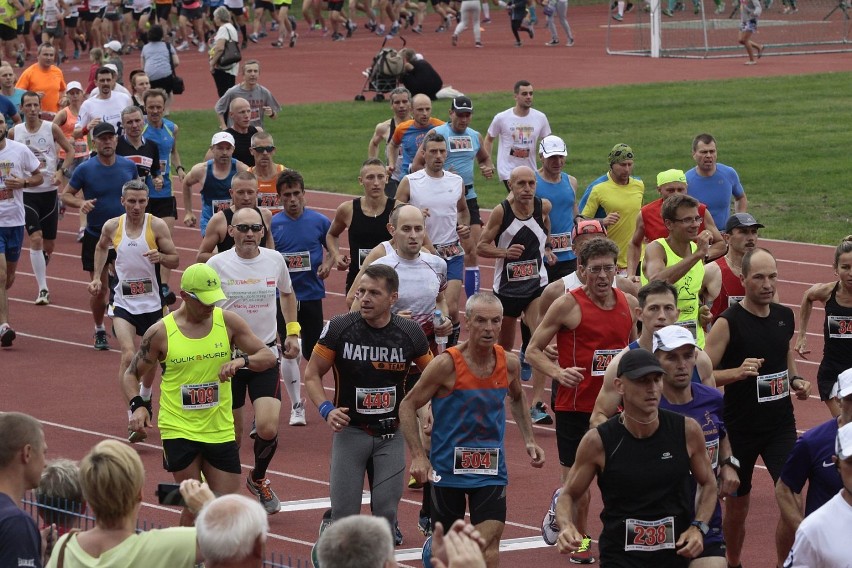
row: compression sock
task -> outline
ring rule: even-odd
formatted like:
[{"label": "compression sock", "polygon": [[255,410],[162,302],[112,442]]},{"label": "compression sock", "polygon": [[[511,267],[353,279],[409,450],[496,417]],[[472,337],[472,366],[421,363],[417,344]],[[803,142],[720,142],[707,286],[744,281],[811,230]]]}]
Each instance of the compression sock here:
[{"label": "compression sock", "polygon": [[282,380],[291,402],[291,406],[301,402],[301,395],[300,372],[298,358],[294,359],[290,359],[282,358],[280,365]]},{"label": "compression sock", "polygon": [[254,444],[255,466],[251,474],[252,480],[256,482],[260,479],[266,477],[266,472],[276,451],[278,443],[278,436],[271,440],[266,440],[257,435],[254,440]]},{"label": "compression sock", "polygon": [[480,271],[479,267],[466,267],[465,270],[464,287],[466,296],[469,297],[478,292],[480,288]]},{"label": "compression sock", "polygon": [[39,290],[44,290],[48,289],[46,278],[46,260],[42,250],[34,250],[30,249],[30,255],[31,263],[38,287]]},{"label": "compression sock", "polygon": [[531,338],[531,331],[529,327],[522,320],[520,325],[521,329],[521,333],[522,341],[521,352],[525,352],[529,342]]},{"label": "compression sock", "polygon": [[431,520],[431,482],[427,482],[423,484],[422,491],[423,489],[422,501],[420,515],[421,516],[429,517]]}]

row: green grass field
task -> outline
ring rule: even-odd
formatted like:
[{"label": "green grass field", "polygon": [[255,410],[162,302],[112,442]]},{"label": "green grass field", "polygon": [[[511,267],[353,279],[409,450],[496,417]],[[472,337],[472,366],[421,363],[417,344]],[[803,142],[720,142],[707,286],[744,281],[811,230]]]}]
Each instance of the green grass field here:
[{"label": "green grass field", "polygon": [[[833,245],[852,231],[852,195],[848,127],[852,122],[852,109],[846,97],[852,80],[852,73],[698,82],[663,83],[574,90],[537,91],[534,106],[547,114],[554,133],[564,138],[570,148],[565,170],[577,178],[581,189],[607,170],[606,156],[613,145],[622,141],[631,145],[636,155],[635,175],[646,180],[646,202],[656,198],[655,181],[657,172],[671,168],[692,168],[691,141],[695,133],[710,132],[717,138],[720,162],[736,167],[748,195],[751,212],[768,227],[761,233],[768,237]],[[277,161],[302,172],[309,188],[352,194],[360,192],[356,177],[375,124],[391,116],[388,103],[354,102],[288,106],[277,120],[266,123],[277,144]],[[212,111],[174,112],[172,117],[181,127],[180,151],[186,166],[201,160],[216,125]],[[475,111],[472,126],[484,134],[494,114],[514,104],[508,93],[492,93],[473,96]],[[482,207],[493,207],[506,194],[500,181],[476,180]],[[446,120],[448,101],[435,101],[433,115]]]}]

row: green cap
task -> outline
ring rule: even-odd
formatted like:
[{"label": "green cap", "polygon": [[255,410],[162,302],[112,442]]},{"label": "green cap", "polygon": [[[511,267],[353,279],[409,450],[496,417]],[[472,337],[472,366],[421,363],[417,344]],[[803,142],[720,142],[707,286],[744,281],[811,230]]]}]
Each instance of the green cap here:
[{"label": "green cap", "polygon": [[666,184],[675,182],[686,183],[686,178],[684,172],[678,169],[670,169],[657,174],[657,186],[660,187]]},{"label": "green cap", "polygon": [[634,159],[634,154],[632,149],[629,145],[622,143],[615,145],[610,152],[608,158],[610,165],[614,163],[620,163],[625,161]]},{"label": "green cap", "polygon": [[188,267],[184,272],[181,279],[181,289],[192,294],[202,303],[209,306],[214,304],[227,298],[222,290],[219,276],[213,268],[203,263],[197,263]]}]

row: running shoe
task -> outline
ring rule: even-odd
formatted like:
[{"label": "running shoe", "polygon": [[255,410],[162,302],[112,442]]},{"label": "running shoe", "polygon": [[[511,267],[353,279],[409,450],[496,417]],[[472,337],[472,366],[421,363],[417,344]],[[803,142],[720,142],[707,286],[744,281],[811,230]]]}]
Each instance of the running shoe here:
[{"label": "running shoe", "polygon": [[305,399],[302,399],[301,401],[293,405],[291,412],[289,423],[290,426],[306,426]]},{"label": "running shoe", "polygon": [[429,537],[433,534],[433,530],[431,520],[428,516],[421,514],[420,513],[418,521],[418,528],[425,537]]},{"label": "running shoe", "polygon": [[278,40],[271,43],[271,46],[275,48],[282,48],[283,46],[284,45],[282,41]]},{"label": "running shoe", "polygon": [[418,34],[422,34],[422,25],[418,25],[412,28],[411,28],[413,32]]},{"label": "running shoe", "polygon": [[424,543],[422,550],[422,558],[423,566],[427,567],[431,566],[432,550],[432,536],[429,536]]},{"label": "running shoe", "polygon": [[189,45],[187,41],[183,41],[175,47],[176,51],[185,51],[189,49]]},{"label": "running shoe", "polygon": [[558,46],[560,43],[558,39],[555,38],[545,44],[547,46]]},{"label": "running shoe", "polygon": [[542,522],[542,537],[545,543],[551,546],[556,544],[560,530],[556,520],[556,507],[558,498],[561,493],[562,487],[558,487],[553,493],[549,508]]},{"label": "running shoe", "polygon": [[523,46],[522,42],[520,41],[516,41],[514,44],[514,46],[519,48]]},{"label": "running shoe", "polygon": [[482,42],[475,42],[475,48],[482,48],[483,46]]},{"label": "running shoe", "polygon": [[453,47],[457,46],[458,42],[458,35],[454,34],[453,34],[451,38],[451,44]]},{"label": "running shoe", "polygon": [[207,48],[207,46],[203,43],[199,43],[198,48],[198,52],[201,53],[205,52]]},{"label": "running shoe", "polygon": [[291,48],[295,47],[295,46],[297,42],[298,36],[299,35],[294,32],[290,35],[289,43],[289,47]]},{"label": "running shoe", "polygon": [[0,330],[0,346],[5,347],[10,347],[16,337],[15,331],[6,323]]},{"label": "running shoe", "polygon": [[262,478],[256,481],[251,478],[251,473],[246,477],[246,486],[250,492],[256,496],[268,515],[274,515],[280,511],[280,500],[271,488],[271,481],[267,478]]},{"label": "running shoe", "polygon": [[592,540],[589,535],[584,535],[579,549],[571,554],[569,558],[569,562],[576,564],[594,564],[596,561],[595,557],[591,555],[591,546]]},{"label": "running shoe", "polygon": [[50,295],[48,289],[43,289],[39,291],[38,296],[34,303],[36,305],[50,305]]},{"label": "running shoe", "polygon": [[[331,509],[324,512],[322,520],[319,528],[318,535],[318,542],[323,533],[326,529],[332,523],[331,516]],[[318,559],[317,550],[317,544],[315,543],[311,550],[311,561],[314,568],[320,568],[320,564]]]},{"label": "running shoe", "polygon": [[345,40],[345,37],[342,35],[344,34],[336,33],[332,35],[332,41],[336,42]]},{"label": "running shoe", "polygon": [[619,22],[623,20],[623,16],[618,14],[613,14],[612,17],[612,19]]},{"label": "running shoe", "polygon": [[668,17],[673,17],[673,13],[672,11],[667,9],[663,9],[662,12],[662,14]]},{"label": "running shoe", "polygon": [[568,47],[572,47],[574,44],[574,38],[572,37],[567,39],[566,46]]},{"label": "running shoe", "polygon": [[110,349],[107,337],[107,332],[104,330],[97,330],[94,335],[94,350],[101,350],[105,351]]},{"label": "running shoe", "polygon": [[256,419],[253,419],[252,424],[249,435],[251,439],[255,439],[257,435]]},{"label": "running shoe", "polygon": [[530,39],[533,39],[535,34],[534,32],[534,28],[533,27],[534,23],[531,23],[527,30],[526,30],[529,35]]},{"label": "running shoe", "polygon": [[259,35],[254,33],[249,35],[249,40],[253,43],[258,43],[259,39]]},{"label": "running shoe", "polygon": [[398,520],[394,525],[394,540],[395,546],[400,546],[404,543],[403,535],[399,527]]},{"label": "running shoe", "polygon": [[446,31],[446,27],[444,25],[440,25],[435,31],[437,32],[435,33],[441,33]]},{"label": "running shoe", "polygon": [[490,17],[488,18],[483,18],[481,22],[484,24],[489,24],[491,23],[491,19]]},{"label": "running shoe", "polygon": [[532,368],[525,360],[525,354],[522,350],[519,354],[520,364],[521,364],[520,377],[522,381],[529,381],[532,377]]},{"label": "running shoe", "polygon": [[553,419],[546,411],[546,406],[541,402],[539,402],[529,409],[532,424],[542,424],[546,425],[553,424]]}]

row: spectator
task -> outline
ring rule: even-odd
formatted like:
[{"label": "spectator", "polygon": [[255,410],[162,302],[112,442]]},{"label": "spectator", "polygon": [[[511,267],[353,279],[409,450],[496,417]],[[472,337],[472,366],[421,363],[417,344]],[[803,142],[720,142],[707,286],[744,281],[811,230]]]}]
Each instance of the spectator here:
[{"label": "spectator", "polygon": [[56,525],[60,535],[64,534],[70,529],[79,527],[85,505],[79,478],[79,467],[77,462],[67,459],[60,458],[49,462],[42,473],[40,482],[36,492],[38,513],[44,525]]},{"label": "spectator", "polygon": [[410,48],[405,48],[399,51],[404,61],[404,71],[400,78],[401,83],[410,91],[412,95],[425,94],[432,100],[453,98],[464,94],[448,86],[444,87],[442,79],[435,69],[419,54]]},{"label": "spectator", "polygon": [[243,98],[249,102],[251,109],[250,125],[263,129],[263,122],[265,117],[273,119],[277,116],[281,109],[280,105],[269,90],[258,82],[260,71],[260,62],[254,59],[243,63],[243,81],[231,88],[217,101],[215,108],[219,122],[220,129],[226,129],[230,122],[227,115],[231,102],[237,98]]},{"label": "spectator", "polygon": [[222,496],[206,504],[199,514],[196,521],[199,549],[205,561],[206,568],[254,568],[262,564],[269,526],[266,512],[258,502],[241,495],[232,494]]},{"label": "spectator", "polygon": [[[115,440],[104,440],[96,445],[83,459],[80,465],[80,480],[84,497],[96,517],[95,526],[89,530],[67,534],[57,541],[58,553],[51,557],[48,568],[57,568],[61,556],[65,568],[84,568],[110,557],[120,559],[120,564],[126,566],[142,565],[181,567],[193,568],[200,559],[196,551],[196,529],[186,527],[176,527],[137,533],[136,528],[144,481],[144,467],[137,453],[127,445]],[[187,493],[190,484],[181,486],[182,495],[190,502]]]},{"label": "spectator", "polygon": [[317,557],[322,568],[389,568],[398,566],[394,557],[394,543],[390,525],[385,518],[372,516],[352,515],[336,521],[323,532],[317,544]]},{"label": "spectator", "polygon": [[53,527],[44,528],[40,537],[36,524],[18,505],[27,490],[37,488],[44,466],[47,447],[41,425],[36,419],[22,413],[0,413],[0,566],[31,566],[39,568],[43,565],[43,557],[49,554],[48,550],[43,550],[43,541],[53,534]]},{"label": "spectator", "polygon": [[236,85],[236,77],[239,71],[239,62],[226,66],[219,66],[218,62],[224,52],[227,41],[238,41],[239,37],[238,33],[232,22],[232,15],[226,6],[220,6],[213,13],[214,23],[217,29],[213,45],[210,51],[209,62],[210,71],[213,76],[217,91],[220,98],[232,87]]},{"label": "spectator", "polygon": [[174,47],[163,40],[164,35],[162,25],[153,25],[148,32],[148,43],[143,47],[141,55],[142,67],[150,82],[150,87],[164,89],[170,96],[173,91],[173,82],[174,76],[172,62],[175,69],[180,63]]}]

